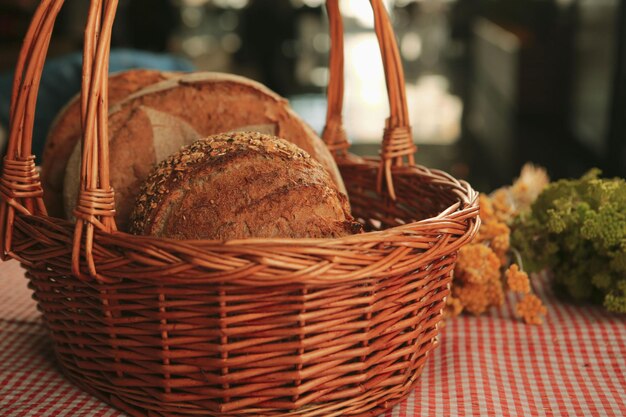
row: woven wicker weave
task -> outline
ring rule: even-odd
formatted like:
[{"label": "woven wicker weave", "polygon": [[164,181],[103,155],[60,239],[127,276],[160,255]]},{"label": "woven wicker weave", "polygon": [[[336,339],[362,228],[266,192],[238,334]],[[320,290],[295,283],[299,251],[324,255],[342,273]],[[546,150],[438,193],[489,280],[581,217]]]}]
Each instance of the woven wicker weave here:
[{"label": "woven wicker weave", "polygon": [[42,0],[27,34],[17,67],[12,102],[10,141],[0,181],[2,253],[23,262],[64,373],[79,386],[133,416],[211,416],[280,415],[305,416],[378,415],[408,394],[419,375],[430,350],[436,343],[437,328],[458,249],[472,238],[479,225],[477,195],[467,183],[414,164],[403,77],[394,34],[381,0],[371,0],[386,73],[391,113],[386,126],[380,159],[363,159],[349,154],[341,119],[343,63],[342,28],[337,0],[327,1],[332,41],[328,118],[324,138],[335,155],[348,188],[355,216],[367,226],[370,232],[338,239],[253,239],[234,241],[178,241],[132,236],[116,231],[113,218],[114,202],[108,179],[107,118],[107,75],[110,36],[117,0],[92,0],[85,37],[82,119],[84,128],[81,191],[76,211],[77,224],[47,216],[42,200],[42,191],[31,150],[32,132],[37,91],[54,21],[63,0]]}]

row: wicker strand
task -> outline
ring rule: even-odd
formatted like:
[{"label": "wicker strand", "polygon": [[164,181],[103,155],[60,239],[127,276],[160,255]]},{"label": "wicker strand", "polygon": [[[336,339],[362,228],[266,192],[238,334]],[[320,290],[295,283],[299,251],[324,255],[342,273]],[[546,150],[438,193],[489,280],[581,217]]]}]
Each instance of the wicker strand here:
[{"label": "wicker strand", "polygon": [[342,113],[344,86],[344,44],[343,40],[344,32],[342,18],[339,8],[338,0],[326,0],[326,6],[328,15],[331,44],[329,59],[329,79],[327,97],[328,101],[327,106],[326,122],[322,134],[322,138],[333,155],[337,159],[345,156],[350,145],[345,131],[343,127]]},{"label": "wicker strand", "polygon": [[114,193],[112,187],[107,190],[101,189],[90,189],[84,190],[80,193],[78,203],[73,211],[75,217],[85,222],[91,223],[100,229],[105,230],[106,228],[99,218],[112,217],[115,215],[115,206]]},{"label": "wicker strand", "polygon": [[381,152],[381,158],[377,181],[377,191],[381,194],[384,182],[389,195],[392,200],[396,200],[396,195],[391,167],[393,166],[402,166],[404,157],[409,157],[409,166],[414,164],[413,156],[418,149],[412,140],[412,135],[410,127],[406,126],[391,128],[385,128],[383,136],[383,146]]},{"label": "wicker strand", "polygon": [[[118,0],[92,0],[85,35],[83,70],[84,75],[81,96],[83,133],[80,189],[75,211],[76,223],[72,258],[73,262],[72,269],[77,278],[82,276],[80,269],[80,252],[83,245],[89,273],[92,278],[99,278],[93,257],[93,245],[94,227],[111,233],[116,230],[114,218],[115,213],[114,194],[109,181],[109,166],[107,121],[108,104],[107,97],[108,65],[112,27]],[[85,232],[85,239],[80,238]]]},{"label": "wicker strand", "polygon": [[36,158],[32,155],[24,159],[14,160],[4,157],[4,169],[0,178],[0,191],[8,204],[24,214],[32,214],[19,201],[20,199],[41,197],[43,193],[40,182],[40,175],[36,168],[34,160]]},{"label": "wicker strand", "polygon": [[33,40],[40,36],[41,30],[42,19],[48,11],[51,1],[52,0],[42,0],[39,5],[34,14],[30,25],[23,42],[21,52],[19,55],[15,70],[15,74],[12,88],[10,116],[10,124],[13,125],[15,118],[15,112],[17,108],[17,104],[21,91],[23,78],[25,74],[25,69],[32,53]]},{"label": "wicker strand", "polygon": [[43,64],[50,40],[55,20],[64,0],[47,0],[42,2],[35,13],[31,26],[33,38],[25,38],[20,55],[24,57],[22,62],[18,62],[18,72],[14,80],[12,96],[9,142],[7,149],[7,156],[11,158],[15,156],[27,156],[31,154],[32,138],[32,132],[35,110],[36,99],[43,68]]},{"label": "wicker strand", "polygon": [[24,201],[34,198],[40,198],[43,194],[40,181],[39,174],[36,169],[34,161],[34,155],[22,160],[15,160],[5,157],[2,175],[0,177],[0,195],[1,199],[0,212],[0,235],[3,239],[2,248],[2,260],[6,260],[6,258],[12,254],[13,224],[16,211],[24,215],[29,215],[33,213],[25,206]]},{"label": "wicker strand", "polygon": [[[170,347],[168,341],[169,337],[167,329],[167,323],[165,301],[165,292],[161,288],[158,295],[159,312],[164,318],[160,319],[161,331],[162,346],[163,352],[163,370],[167,369],[171,363],[168,354],[170,351]],[[164,383],[164,391],[167,395],[171,393],[171,384],[170,386],[171,373],[166,371],[163,373]]]},{"label": "wicker strand", "polygon": [[350,146],[342,121],[334,118],[327,121],[323,131],[322,136],[328,148],[334,156],[336,160],[340,158],[345,157]]}]

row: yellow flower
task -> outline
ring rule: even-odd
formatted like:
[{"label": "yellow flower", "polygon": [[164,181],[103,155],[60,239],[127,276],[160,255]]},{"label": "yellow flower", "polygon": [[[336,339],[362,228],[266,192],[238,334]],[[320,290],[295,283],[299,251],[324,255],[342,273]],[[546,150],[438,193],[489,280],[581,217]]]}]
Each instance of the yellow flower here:
[{"label": "yellow flower", "polygon": [[488,196],[484,194],[479,194],[479,214],[482,224],[490,223],[497,220],[496,218],[491,200]]},{"label": "yellow flower", "polygon": [[510,236],[508,233],[500,235],[494,237],[491,242],[491,247],[494,252],[498,257],[502,265],[505,265],[507,262],[507,257],[510,247]]},{"label": "yellow flower", "polygon": [[530,283],[529,278],[526,272],[520,271],[518,265],[512,264],[507,270],[505,274],[506,275],[508,287],[513,291],[524,294],[528,294],[530,291]]},{"label": "yellow flower", "polygon": [[[522,170],[522,174],[513,186],[500,188],[490,195],[480,194],[479,199],[481,226],[473,242],[460,249],[455,269],[451,296],[447,299],[444,314],[448,317],[452,317],[464,310],[474,314],[481,314],[491,307],[503,305],[505,284],[501,269],[509,262],[510,240],[511,231],[509,225],[515,216],[528,207],[547,183],[547,177],[544,170],[528,165]],[[536,296],[526,296],[517,306],[518,314],[528,323],[541,323],[540,314],[545,314],[545,308]],[[520,271],[518,265],[512,265],[506,272],[507,284],[511,290],[525,294],[529,294],[531,290],[528,275]]]},{"label": "yellow flower", "polygon": [[503,285],[502,281],[498,278],[497,280],[493,280],[487,283],[485,289],[490,306],[502,306],[504,302],[504,292]]},{"label": "yellow flower", "polygon": [[496,237],[503,235],[507,237],[507,241],[510,234],[510,229],[505,223],[499,222],[482,223],[476,239],[474,242],[486,242],[490,241]]},{"label": "yellow flower", "polygon": [[492,204],[494,211],[495,216],[499,221],[509,223],[511,220],[517,213],[515,202],[508,188],[500,188],[491,194],[492,200]]},{"label": "yellow flower", "polygon": [[488,247],[480,243],[467,245],[460,249],[455,271],[455,280],[463,282],[478,284],[493,280],[498,280],[500,275],[500,262],[496,254]]},{"label": "yellow flower", "polygon": [[516,205],[517,212],[529,209],[532,203],[536,200],[538,196],[549,183],[549,178],[545,169],[536,167],[532,164],[528,163],[523,166],[520,176],[514,183],[511,188],[511,193]]},{"label": "yellow flower", "polygon": [[532,294],[528,294],[516,305],[516,315],[519,317],[524,319],[525,323],[530,324],[542,324],[543,321],[541,316],[546,314],[547,310],[540,299],[536,295]]},{"label": "yellow flower", "polygon": [[455,285],[453,288],[453,293],[460,300],[465,310],[473,314],[478,315],[486,311],[490,306],[490,295],[485,290],[485,285],[468,283],[464,285]]}]

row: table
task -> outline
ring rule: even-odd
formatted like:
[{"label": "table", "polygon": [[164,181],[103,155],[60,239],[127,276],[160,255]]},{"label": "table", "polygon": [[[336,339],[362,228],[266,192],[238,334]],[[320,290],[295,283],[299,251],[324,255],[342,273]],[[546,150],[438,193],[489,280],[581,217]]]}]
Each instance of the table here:
[{"label": "table", "polygon": [[[534,280],[535,291],[548,305],[546,323],[541,326],[527,326],[513,317],[514,297],[510,297],[503,307],[480,317],[464,316],[448,321],[440,337],[440,346],[432,353],[412,396],[386,413],[386,417],[440,416],[626,416],[626,317],[608,314],[599,308],[590,306],[578,307],[557,300],[544,276]],[[52,350],[19,264],[10,261],[0,264],[0,415],[13,417],[30,416],[44,417],[57,416],[121,417],[125,415],[78,389],[65,380],[57,368]]]}]

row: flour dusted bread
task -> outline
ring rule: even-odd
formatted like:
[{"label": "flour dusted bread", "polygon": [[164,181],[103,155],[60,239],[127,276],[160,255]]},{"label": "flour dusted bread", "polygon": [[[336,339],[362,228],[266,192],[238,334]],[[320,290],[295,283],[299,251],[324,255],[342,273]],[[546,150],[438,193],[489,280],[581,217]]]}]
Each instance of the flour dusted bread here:
[{"label": "flour dusted bread", "polygon": [[[252,130],[273,134],[295,144],[306,151],[328,171],[340,191],[345,192],[342,180],[332,156],[321,139],[289,108],[287,101],[257,82],[238,76],[216,73],[194,73],[153,85],[129,97],[109,110],[109,142],[111,167],[110,172],[112,185],[116,194],[116,221],[121,230],[127,230],[128,220],[141,183],[155,165],[185,145],[205,136],[236,130]],[[64,190],[66,215],[70,216],[76,197],[78,186],[80,154],[78,146],[68,165]]]},{"label": "flour dusted bread", "polygon": [[[65,106],[57,116],[48,134],[42,157],[42,186],[44,190],[44,199],[50,215],[62,217],[64,213],[62,195],[64,178],[68,160],[80,138],[81,130],[80,114],[81,110],[80,95],[77,95]],[[110,75],[108,85],[108,95],[109,105],[113,105],[124,99],[133,93],[145,87],[165,80],[172,77],[178,76],[178,73],[172,73],[143,69],[134,69]]]},{"label": "flour dusted bread", "polygon": [[222,240],[253,237],[314,238],[343,236],[360,231],[361,227],[351,216],[347,199],[338,189],[326,170],[303,150],[280,138],[253,132],[234,132],[207,137],[185,147],[159,164],[148,177],[142,187],[131,220],[131,233],[179,239],[215,239]]}]

